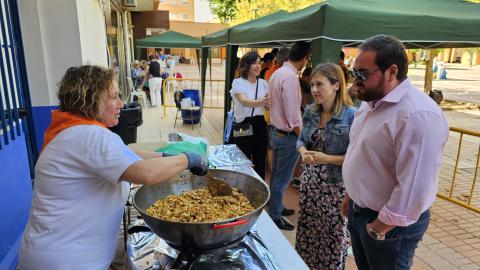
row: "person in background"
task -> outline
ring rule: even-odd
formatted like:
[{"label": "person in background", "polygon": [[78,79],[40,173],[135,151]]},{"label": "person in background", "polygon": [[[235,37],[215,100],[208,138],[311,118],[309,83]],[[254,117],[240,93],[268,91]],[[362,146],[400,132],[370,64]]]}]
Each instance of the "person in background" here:
[{"label": "person in background", "polygon": [[[290,49],[287,47],[282,47],[278,52],[275,61],[275,65],[266,71],[265,80],[268,82],[271,76],[276,70],[282,66],[284,62],[288,60],[288,57]],[[272,164],[273,154],[271,145],[270,136],[266,139],[268,140],[267,147],[267,157],[266,166],[267,178],[270,179],[271,177]],[[270,122],[270,117],[269,110],[267,107],[264,112],[265,120],[267,124],[267,133],[270,134],[271,127]],[[273,54],[273,49],[272,52]]]},{"label": "person in background", "polygon": [[159,52],[159,57],[160,61],[164,61],[163,62],[166,60],[166,56],[162,50]]},{"label": "person in background", "polygon": [[87,65],[68,69],[59,84],[58,98],[60,103],[59,110],[52,111],[52,120],[45,134],[43,147],[35,168],[35,183],[33,190],[32,206],[21,243],[19,259],[19,268],[23,270],[50,269],[108,269],[116,249],[123,211],[129,192],[130,183],[149,185],[166,181],[185,169],[190,169],[195,175],[205,175],[208,170],[208,163],[206,159],[194,153],[187,153],[164,158],[162,153],[130,150],[117,135],[107,128],[117,125],[122,103],[115,73],[110,69]]},{"label": "person in background", "polygon": [[[299,80],[301,89],[302,97],[301,112],[303,116],[306,107],[314,101],[310,85],[310,78],[312,70],[311,66],[304,69]],[[303,160],[299,159],[296,164],[293,176],[291,183],[292,187],[298,188],[300,187],[302,170],[302,161]]]},{"label": "person in background", "polygon": [[274,66],[274,55],[270,53],[265,53],[264,57],[261,59],[263,62],[261,66],[261,71],[259,77],[263,79],[265,78],[265,74],[267,71],[268,70]]},{"label": "person in background", "polygon": [[145,60],[141,60],[140,63],[140,68],[142,69],[143,73],[143,80],[141,86],[142,90],[146,93],[147,97],[151,103],[150,91],[148,83],[148,74],[149,66],[147,61]]},{"label": "person in background", "polygon": [[376,269],[411,269],[416,247],[428,228],[430,217],[429,209],[435,199],[438,188],[438,176],[443,150],[449,134],[448,124],[441,109],[433,100],[414,87],[408,77],[408,61],[404,45],[394,37],[383,35],[378,35],[369,38],[362,43],[352,71],[358,98],[364,101],[356,114],[351,128],[350,143],[343,164],[343,179],[347,191],[342,208],[343,215],[348,216],[348,224],[355,261],[359,270]]},{"label": "person in background", "polygon": [[319,64],[313,71],[310,83],[314,104],[307,106],[303,116],[303,128],[297,142],[297,148],[304,165],[301,181],[299,201],[300,206],[296,239],[296,250],[309,267],[311,269],[344,269],[347,255],[348,239],[346,220],[341,213],[342,204],[345,191],[341,173],[343,160],[349,143],[349,130],[354,118],[355,110],[351,107],[352,102],[348,95],[342,70],[337,64]]},{"label": "person in background", "polygon": [[162,96],[163,94],[161,90],[162,86],[162,82],[160,64],[157,60],[155,55],[150,55],[149,57],[150,63],[149,61],[148,80],[149,88],[150,92],[151,102],[152,107],[158,107],[159,104],[163,106],[163,100]]},{"label": "person in background", "polygon": [[142,85],[144,78],[145,73],[144,72],[140,66],[140,64],[138,60],[136,60],[133,62],[132,73],[132,77],[135,89],[137,89],[142,86]]},{"label": "person in background", "polygon": [[275,57],[273,58],[276,58],[279,50],[278,48],[273,48],[270,53]]},{"label": "person in background", "polygon": [[267,134],[266,123],[264,119],[264,107],[271,105],[268,95],[268,85],[265,80],[258,78],[261,66],[260,58],[257,52],[251,51],[243,56],[240,60],[238,70],[240,77],[234,80],[230,91],[234,104],[234,119],[235,123],[251,123],[253,130],[253,136],[238,137],[234,137],[233,141],[252,162],[255,170],[262,179],[265,179],[265,166],[267,143]]},{"label": "person in background", "polygon": [[274,62],[275,64],[265,72],[265,80],[268,82],[272,74],[283,65],[284,62],[288,60],[289,53],[290,49],[286,47],[282,47],[278,52]]},{"label": "person in background", "polygon": [[349,84],[352,83],[352,79],[351,72],[347,65],[345,63],[345,54],[341,49],[340,53],[340,57],[338,65],[340,66],[342,70],[345,77],[347,88]]},{"label": "person in background", "polygon": [[296,142],[302,126],[302,119],[300,114],[301,100],[301,92],[300,85],[297,73],[305,67],[309,61],[311,53],[311,48],[309,44],[303,41],[294,43],[291,49],[288,60],[271,76],[269,84],[269,93],[272,103],[270,110],[270,117],[272,128],[270,137],[273,153],[273,159],[272,174],[270,185],[269,215],[278,227],[285,230],[293,230],[294,226],[287,222],[282,216],[288,216],[294,214],[294,210],[285,208],[282,203],[283,195],[292,177],[295,166],[298,159],[298,153],[296,149]]}]

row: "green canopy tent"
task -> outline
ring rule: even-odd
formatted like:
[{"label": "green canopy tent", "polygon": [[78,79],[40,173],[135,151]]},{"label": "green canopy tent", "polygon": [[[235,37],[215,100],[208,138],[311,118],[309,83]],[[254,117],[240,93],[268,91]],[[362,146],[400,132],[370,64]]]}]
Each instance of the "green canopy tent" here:
[{"label": "green canopy tent", "polygon": [[[258,26],[254,25],[242,28],[230,29],[228,37],[227,50],[235,51],[238,46],[247,47],[272,47],[301,40],[311,41],[313,49],[312,60],[314,64],[322,62],[337,62],[342,47],[354,47],[367,38],[374,35],[383,33],[395,36],[404,42],[408,48],[480,47],[480,4],[473,3],[460,0],[406,0],[402,1],[392,0],[328,0],[295,12],[289,13],[276,20]],[[202,41],[209,41],[209,43],[202,42],[202,46],[214,46],[211,38],[214,34],[202,37]],[[229,80],[225,86],[227,92],[233,79],[226,70]],[[226,111],[231,103],[226,94]],[[224,46],[219,41],[215,46]]]},{"label": "green canopy tent", "polygon": [[153,35],[146,38],[141,39],[137,40],[136,47],[139,48],[201,48],[201,40],[197,38],[188,35],[173,31],[168,31],[157,35]]},{"label": "green canopy tent", "polygon": [[201,40],[197,38],[188,35],[173,31],[168,31],[157,35],[153,35],[146,38],[137,40],[136,43],[137,52],[137,56],[140,55],[139,50],[142,48],[196,48],[196,52],[197,64],[200,65],[200,54]]},{"label": "green canopy tent", "polygon": [[[198,65],[200,71],[200,56],[201,40],[197,38],[188,35],[173,31],[168,31],[157,35],[153,35],[146,38],[137,40],[136,42],[137,56],[140,56],[140,48],[195,48],[196,50],[197,65]],[[206,60],[207,54],[202,59],[202,69],[205,64],[206,68]],[[201,90],[203,100],[204,94],[204,86]]]}]

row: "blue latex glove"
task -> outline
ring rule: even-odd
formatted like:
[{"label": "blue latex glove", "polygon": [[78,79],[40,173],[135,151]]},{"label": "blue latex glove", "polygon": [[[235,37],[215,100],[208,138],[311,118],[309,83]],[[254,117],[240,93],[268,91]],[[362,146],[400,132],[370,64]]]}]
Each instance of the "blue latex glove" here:
[{"label": "blue latex glove", "polygon": [[[184,153],[187,157],[188,161],[188,169],[195,175],[203,176],[204,175],[208,172],[208,160],[201,155],[198,154],[193,152],[184,152],[183,155]],[[165,157],[174,156],[174,155],[163,152],[162,153],[162,157]]]},{"label": "blue latex glove", "polygon": [[196,153],[190,152],[183,153],[187,156],[188,160],[188,169],[195,175],[203,176],[203,175],[207,174],[209,168],[208,165],[208,160],[204,157],[203,156]]}]

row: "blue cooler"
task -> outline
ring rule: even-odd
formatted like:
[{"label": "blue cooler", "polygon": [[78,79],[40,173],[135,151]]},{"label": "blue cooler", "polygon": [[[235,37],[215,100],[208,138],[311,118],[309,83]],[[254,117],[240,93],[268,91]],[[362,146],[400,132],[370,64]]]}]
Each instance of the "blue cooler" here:
[{"label": "blue cooler", "polygon": [[[184,125],[185,124],[198,124],[200,121],[202,112],[202,108],[201,110],[193,112],[193,119],[191,119],[192,117],[190,111],[186,110],[182,110],[181,112]],[[195,89],[184,89],[186,90],[182,90],[184,95],[184,98],[189,98],[193,101],[195,102],[195,106],[203,107],[202,106],[200,96],[200,91]]]}]

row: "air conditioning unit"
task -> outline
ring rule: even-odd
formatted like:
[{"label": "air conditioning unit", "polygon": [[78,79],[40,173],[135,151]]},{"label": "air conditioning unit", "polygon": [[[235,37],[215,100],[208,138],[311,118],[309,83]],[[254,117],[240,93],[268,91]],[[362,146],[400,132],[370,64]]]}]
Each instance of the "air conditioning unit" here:
[{"label": "air conditioning unit", "polygon": [[126,7],[137,7],[137,0],[123,0],[123,5]]}]

